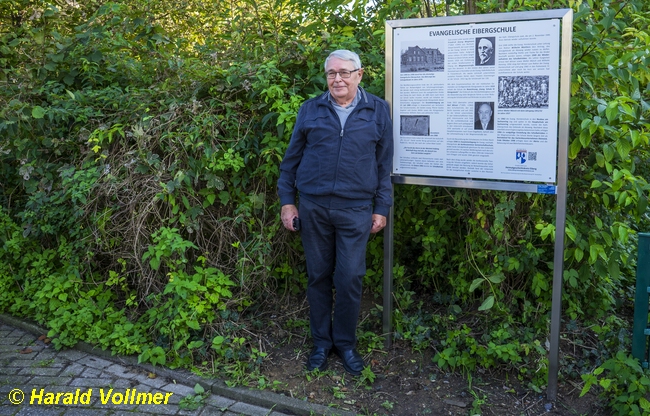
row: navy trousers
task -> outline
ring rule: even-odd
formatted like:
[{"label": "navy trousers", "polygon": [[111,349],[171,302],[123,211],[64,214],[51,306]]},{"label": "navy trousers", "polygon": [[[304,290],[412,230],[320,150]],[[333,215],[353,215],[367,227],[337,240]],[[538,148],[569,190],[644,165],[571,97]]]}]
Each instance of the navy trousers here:
[{"label": "navy trousers", "polygon": [[[301,221],[301,237],[306,259],[308,276],[307,299],[310,306],[310,325],[314,346],[328,348],[335,346],[342,350],[348,350],[356,347],[356,331],[360,308],[362,289],[362,279],[366,272],[366,247],[372,225],[372,205],[340,209],[325,208],[303,198],[299,207],[299,214]],[[334,288],[336,295],[334,301]]]}]

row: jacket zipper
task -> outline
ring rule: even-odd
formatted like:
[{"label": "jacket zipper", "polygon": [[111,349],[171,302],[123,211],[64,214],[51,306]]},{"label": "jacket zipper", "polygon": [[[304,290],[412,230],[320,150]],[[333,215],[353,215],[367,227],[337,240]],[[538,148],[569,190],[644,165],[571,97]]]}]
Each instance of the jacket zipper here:
[{"label": "jacket zipper", "polygon": [[[340,169],[341,156],[342,148],[342,142],[344,134],[344,126],[342,125],[337,113],[333,108],[331,103],[328,103],[328,106],[331,112],[333,112],[335,117],[339,122],[340,127],[341,125],[340,136],[338,158],[335,178],[332,190],[331,191],[333,195],[338,183],[338,177]],[[348,120],[355,112],[359,111],[360,105],[357,105],[353,110],[348,116]],[[363,101],[365,97],[362,96],[361,98]],[[360,89],[358,93],[362,93]]]}]

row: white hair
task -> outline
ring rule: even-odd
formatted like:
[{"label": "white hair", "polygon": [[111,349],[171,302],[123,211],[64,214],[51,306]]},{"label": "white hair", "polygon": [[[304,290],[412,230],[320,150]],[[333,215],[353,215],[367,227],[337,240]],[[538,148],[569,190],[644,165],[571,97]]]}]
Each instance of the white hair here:
[{"label": "white hair", "polygon": [[331,57],[335,57],[344,60],[353,62],[354,66],[354,69],[362,68],[361,62],[359,57],[357,53],[347,50],[335,50],[329,54],[329,55],[326,59],[324,64],[324,68],[327,69],[327,64]]}]

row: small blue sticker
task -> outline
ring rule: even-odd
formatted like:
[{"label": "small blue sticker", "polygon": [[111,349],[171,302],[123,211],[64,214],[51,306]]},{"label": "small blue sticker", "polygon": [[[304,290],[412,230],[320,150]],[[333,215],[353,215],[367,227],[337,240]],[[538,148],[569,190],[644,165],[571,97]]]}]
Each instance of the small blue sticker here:
[{"label": "small blue sticker", "polygon": [[554,185],[538,185],[537,188],[537,193],[542,194],[556,194],[556,186]]}]

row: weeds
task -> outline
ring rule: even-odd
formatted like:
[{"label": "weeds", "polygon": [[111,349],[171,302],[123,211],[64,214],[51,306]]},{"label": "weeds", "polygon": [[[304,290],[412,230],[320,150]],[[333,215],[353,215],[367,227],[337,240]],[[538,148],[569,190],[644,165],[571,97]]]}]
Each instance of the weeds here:
[{"label": "weeds", "polygon": [[197,383],[194,387],[195,394],[191,394],[186,396],[180,400],[179,404],[179,408],[183,410],[193,411],[205,405],[205,401],[210,393],[205,391],[205,389],[201,385]]}]

